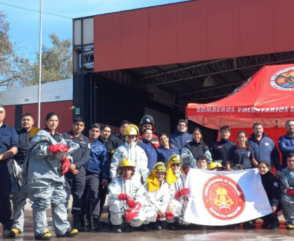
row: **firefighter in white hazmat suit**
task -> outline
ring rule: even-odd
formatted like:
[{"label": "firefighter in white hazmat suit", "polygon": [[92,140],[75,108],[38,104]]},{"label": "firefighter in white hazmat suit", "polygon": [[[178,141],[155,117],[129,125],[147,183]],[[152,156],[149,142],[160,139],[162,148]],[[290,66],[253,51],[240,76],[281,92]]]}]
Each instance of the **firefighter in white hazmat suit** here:
[{"label": "firefighter in white hazmat suit", "polygon": [[[168,228],[172,230],[177,229],[178,229],[184,224],[189,224],[183,221],[186,208],[188,202],[188,198],[187,196],[190,192],[189,188],[185,188],[186,174],[183,172],[182,165],[181,157],[177,154],[173,154],[169,159],[167,164],[168,168],[166,179],[167,183],[170,184],[170,189],[173,194],[175,199],[174,203],[175,209],[176,210],[180,212],[179,216],[167,221],[168,225]],[[177,204],[180,203],[180,205]],[[187,171],[189,170],[188,168]],[[178,208],[179,210],[176,209]]]},{"label": "firefighter in white hazmat suit", "polygon": [[135,162],[131,160],[127,159],[123,159],[120,163],[118,171],[119,176],[113,179],[110,184],[108,188],[109,192],[109,196],[108,203],[110,215],[110,221],[114,227],[114,232],[119,233],[121,232],[121,226],[123,223],[124,218],[127,223],[126,231],[133,231],[132,227],[138,227],[142,225],[146,227],[149,222],[156,222],[156,213],[150,205],[148,201],[145,187],[135,177]]},{"label": "firefighter in white hazmat suit", "polygon": [[131,124],[125,129],[124,133],[125,139],[125,143],[117,148],[114,153],[112,158],[110,170],[110,176],[113,180],[117,175],[117,170],[122,160],[127,158],[134,161],[136,166],[135,170],[134,177],[136,180],[141,181],[141,176],[142,178],[145,183],[149,174],[149,170],[147,166],[148,162],[148,159],[145,152],[142,148],[137,145],[137,137],[139,133],[139,128],[135,125]]},{"label": "firefighter in white hazmat suit", "polygon": [[162,162],[157,162],[154,166],[152,173],[148,176],[147,183],[148,194],[148,198],[153,208],[157,214],[157,220],[155,224],[154,223],[152,228],[156,230],[161,230],[161,221],[165,221],[166,219],[171,220],[176,216],[181,214],[180,204],[178,201],[174,200],[174,196],[170,189],[169,184],[165,180],[167,170],[167,166]]}]

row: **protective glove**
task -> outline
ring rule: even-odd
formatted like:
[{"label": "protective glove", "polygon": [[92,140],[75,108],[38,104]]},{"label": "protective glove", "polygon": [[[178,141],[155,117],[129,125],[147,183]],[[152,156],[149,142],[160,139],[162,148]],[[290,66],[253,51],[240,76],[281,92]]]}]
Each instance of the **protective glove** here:
[{"label": "protective glove", "polygon": [[294,197],[294,189],[288,188],[287,187],[286,194]]},{"label": "protective glove", "polygon": [[126,211],[126,213],[125,218],[127,222],[129,222],[133,220],[139,211],[141,207],[141,203],[137,202],[135,202],[134,207],[131,208]]},{"label": "protective glove", "polygon": [[69,149],[66,144],[58,144],[54,145],[50,145],[49,148],[50,153],[66,152],[69,150]]},{"label": "protective glove", "polygon": [[181,196],[181,191],[176,191],[175,195],[175,199],[179,199]]},{"label": "protective glove", "polygon": [[129,196],[128,195],[123,193],[124,194],[119,194],[118,199],[121,201],[127,201],[127,205],[131,208],[133,208],[136,204],[133,198]]},{"label": "protective glove", "polygon": [[175,198],[178,199],[181,197],[190,193],[190,189],[188,188],[185,188],[181,189],[182,190],[176,192],[175,194]]},{"label": "protective glove", "polygon": [[60,168],[61,172],[59,173],[63,174],[67,173],[69,171],[70,167],[70,161],[65,157],[66,158],[62,159]]},{"label": "protective glove", "polygon": [[189,166],[188,168],[183,172],[187,175],[190,170]]},{"label": "protective glove", "polygon": [[183,197],[184,194],[185,195],[189,194],[190,193],[190,189],[188,188],[182,188],[184,189],[180,189],[182,190],[180,191]]},{"label": "protective glove", "polygon": [[173,213],[169,212],[165,212],[165,216],[167,220],[169,220],[173,219],[174,215]]}]

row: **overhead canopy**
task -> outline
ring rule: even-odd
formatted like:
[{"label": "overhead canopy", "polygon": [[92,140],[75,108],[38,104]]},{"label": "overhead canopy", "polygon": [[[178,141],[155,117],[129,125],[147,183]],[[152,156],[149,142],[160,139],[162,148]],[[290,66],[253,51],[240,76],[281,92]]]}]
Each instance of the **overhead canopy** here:
[{"label": "overhead canopy", "polygon": [[274,127],[283,127],[287,119],[294,118],[294,64],[289,65],[282,65],[266,66],[261,69],[227,97],[221,100],[207,104],[202,104],[190,103],[186,108],[186,114],[188,119],[209,128],[218,129],[224,125],[228,125],[232,128],[242,128],[251,127],[254,122],[262,122],[264,126],[269,128]]}]

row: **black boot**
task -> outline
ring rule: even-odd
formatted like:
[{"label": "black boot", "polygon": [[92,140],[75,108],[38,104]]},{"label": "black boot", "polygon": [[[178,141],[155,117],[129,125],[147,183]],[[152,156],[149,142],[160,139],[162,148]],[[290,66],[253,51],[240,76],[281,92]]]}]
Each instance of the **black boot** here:
[{"label": "black boot", "polygon": [[133,232],[134,230],[132,226],[128,223],[126,223],[126,226],[125,231],[128,232]]},{"label": "black boot", "polygon": [[276,217],[274,221],[272,222],[270,222],[272,223],[268,225],[267,229],[279,229],[280,224],[278,219],[276,215]]},{"label": "black boot", "polygon": [[100,229],[99,216],[95,215],[96,216],[92,216],[92,219],[93,227],[92,227],[94,231],[99,231]]},{"label": "black boot", "polygon": [[250,220],[252,221],[248,221],[244,223],[243,224],[243,229],[256,229],[256,227],[255,220]]},{"label": "black boot", "polygon": [[3,230],[3,232],[2,236],[6,238],[11,238],[15,237],[15,232],[14,232],[11,230]]},{"label": "black boot", "polygon": [[148,229],[151,230],[161,230],[161,223],[158,223],[161,221],[155,221],[157,222],[152,222],[148,224]]},{"label": "black boot", "polygon": [[176,230],[176,226],[175,223],[167,223],[167,229],[170,230]]},{"label": "black boot", "polygon": [[80,232],[84,232],[85,230],[85,228],[80,225],[80,217],[78,216],[74,216],[73,219],[73,228],[78,230]]},{"label": "black boot", "polygon": [[85,222],[84,217],[82,214],[80,217],[80,223],[81,227],[85,228]]},{"label": "black boot", "polygon": [[266,221],[265,220],[261,226],[261,229],[267,229],[268,227],[268,222]]},{"label": "black boot", "polygon": [[113,225],[113,232],[116,233],[121,233],[122,231],[121,230],[121,226],[119,225]]},{"label": "black boot", "polygon": [[141,226],[141,231],[148,232],[148,225],[144,224]]},{"label": "black boot", "polygon": [[91,228],[92,225],[91,218],[90,216],[86,216],[86,226],[87,228]]},{"label": "black boot", "polygon": [[111,231],[113,228],[113,226],[110,220],[110,212],[108,215],[108,231]]},{"label": "black boot", "polygon": [[161,230],[162,228],[162,222],[159,220],[157,220],[155,224],[155,230]]}]

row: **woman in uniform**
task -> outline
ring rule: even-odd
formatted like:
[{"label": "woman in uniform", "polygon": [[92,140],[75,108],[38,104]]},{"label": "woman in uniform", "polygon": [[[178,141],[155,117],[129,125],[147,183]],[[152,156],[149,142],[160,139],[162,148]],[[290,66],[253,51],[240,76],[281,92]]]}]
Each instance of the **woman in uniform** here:
[{"label": "woman in uniform", "polygon": [[246,169],[253,168],[258,166],[258,162],[255,160],[253,151],[249,144],[247,140],[248,140],[247,133],[244,131],[238,131],[237,136],[238,144],[234,146],[231,147],[229,151],[226,167],[227,170]]},{"label": "woman in uniform", "polygon": [[30,144],[29,157],[28,164],[27,178],[28,196],[33,205],[33,218],[35,239],[40,240],[47,240],[51,239],[51,235],[47,226],[46,208],[51,204],[53,226],[57,237],[68,237],[78,234],[78,230],[74,229],[71,229],[70,224],[67,219],[68,216],[65,204],[66,200],[65,183],[64,174],[69,171],[70,165],[69,157],[68,155],[79,148],[79,145],[71,141],[67,143],[56,130],[59,123],[59,116],[55,113],[49,113],[46,117],[46,128],[40,131],[35,135]]},{"label": "woman in uniform", "polygon": [[199,155],[200,156],[206,156],[207,160],[208,160],[208,164],[212,162],[212,157],[210,152],[208,146],[204,143],[201,129],[197,128],[196,127],[193,131],[192,135],[193,139],[191,142],[187,142],[187,143],[181,152],[181,156],[183,161],[183,169],[185,172],[186,168],[195,168],[196,166],[196,161]]},{"label": "woman in uniform", "polygon": [[266,161],[261,161],[258,163],[258,167],[259,173],[261,177],[262,183],[265,190],[271,206],[273,212],[270,214],[263,217],[262,218],[264,222],[261,226],[262,229],[278,229],[279,227],[279,221],[277,215],[277,209],[279,204],[280,198],[280,188],[279,181],[275,175],[271,172],[270,167],[271,169],[270,164]]}]

